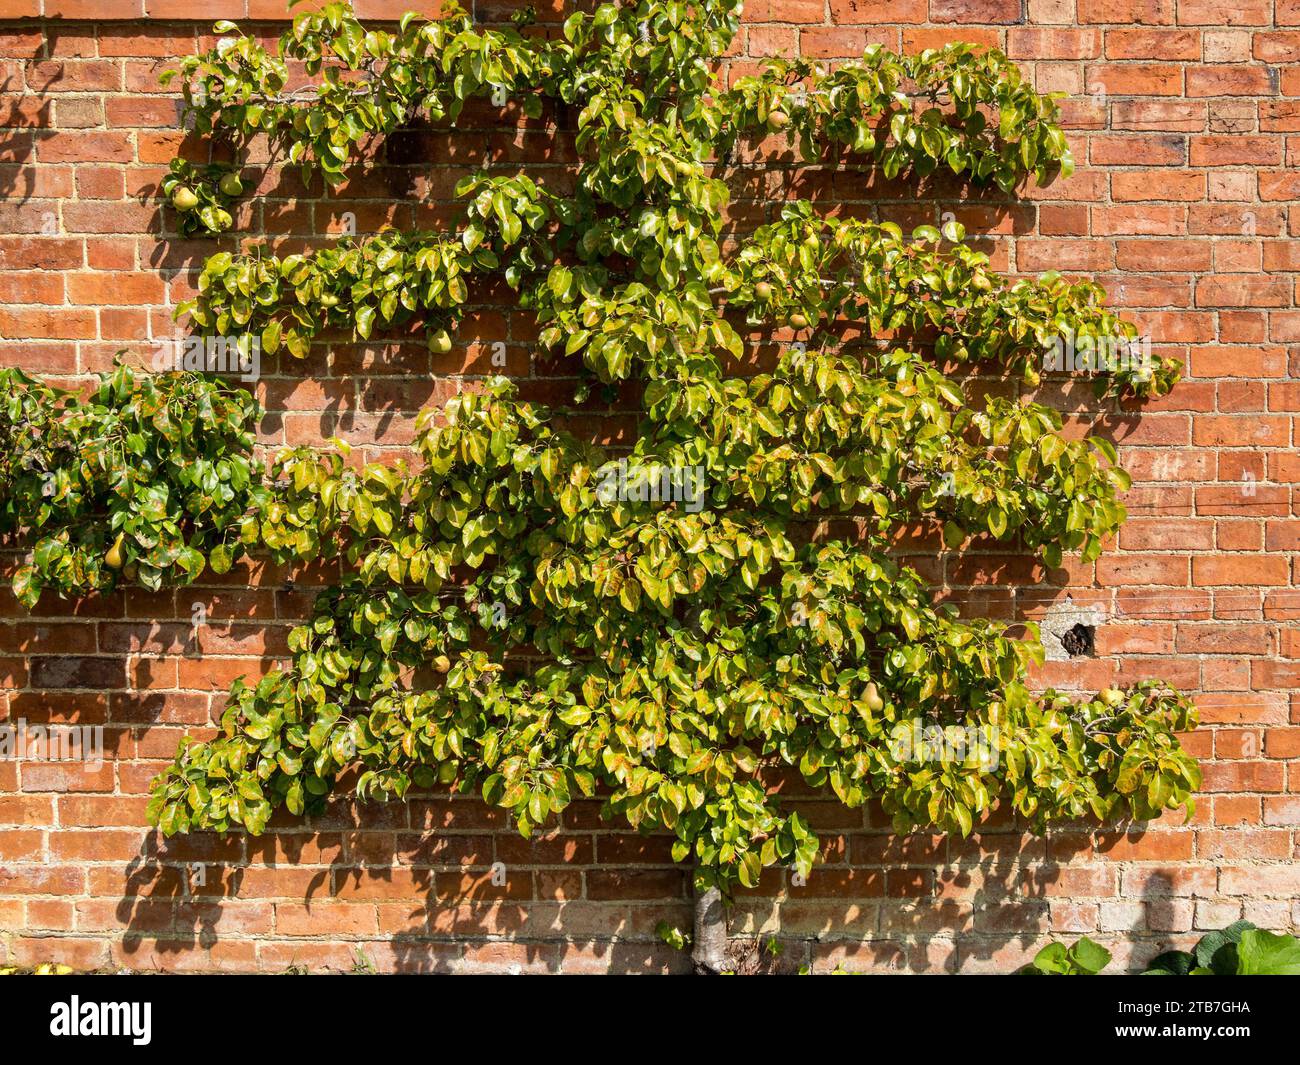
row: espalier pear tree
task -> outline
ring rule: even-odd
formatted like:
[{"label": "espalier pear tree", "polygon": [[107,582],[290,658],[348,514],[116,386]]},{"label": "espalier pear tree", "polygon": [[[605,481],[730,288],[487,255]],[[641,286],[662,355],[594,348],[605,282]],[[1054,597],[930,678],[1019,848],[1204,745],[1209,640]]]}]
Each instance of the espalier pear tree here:
[{"label": "espalier pear tree", "polygon": [[[215,738],[185,743],[154,785],[149,817],[164,830],[262,831],[276,808],[310,815],[343,785],[368,801],[447,787],[504,808],[524,835],[543,829],[576,797],[601,797],[607,817],[674,836],[674,857],[695,869],[697,968],[726,967],[722,900],[775,864],[808,873],[819,853],[815,832],[772,793],[776,774],[794,773],[851,807],[878,801],[897,826],[967,834],[997,804],[1038,830],[1055,819],[1150,818],[1191,801],[1199,771],[1175,735],[1196,723],[1190,701],[1157,681],[1082,697],[1025,685],[1042,647],[989,620],[961,618],[890,552],[902,526],[932,524],[951,553],[976,535],[1035,553],[1053,567],[1069,552],[1092,561],[1126,516],[1117,496],[1130,484],[1105,438],[1067,436],[1057,409],[962,383],[971,368],[1032,387],[1053,344],[1136,336],[1089,281],[1003,278],[953,221],[904,233],[896,224],[822,215],[808,200],[777,201],[756,232],[723,233],[736,156],[775,134],[808,163],[916,181],[943,170],[972,185],[1044,183],[1073,166],[1053,97],[1036,94],[1003,54],[958,44],[906,57],[876,46],[835,70],[781,58],[726,88],[716,76],[742,10],[734,0],[626,0],[572,13],[557,33],[478,27],[458,9],[367,30],[344,2],[297,14],[273,49],[223,21],[216,46],[173,70],[192,124],[234,164],[174,163],[162,186],[187,237],[231,230],[251,149],[337,186],[366,143],[416,122],[455,127],[465,105],[577,128],[573,173],[541,183],[513,168],[487,168],[460,181],[461,216],[447,232],[386,230],[280,256],[265,242],[217,252],[203,262],[195,298],[178,309],[194,330],[298,357],[341,330],[361,341],[422,325],[434,353],[451,348],[474,283],[501,274],[540,327],[539,351],[584,367],[577,402],[627,381],[640,397],[640,433],[619,453],[576,436],[506,379],[485,379],[420,417],[412,464],[354,464],[340,442],[283,450],[266,469],[252,459],[257,408],[246,392],[194,372],[141,376],[122,364],[89,397],[66,396],[12,372],[4,390],[0,479],[6,528],[31,528],[35,547],[14,581],[19,598],[191,581],[257,551],[282,562],[340,557],[345,575],[290,637],[291,659],[253,685],[235,683]],[[1158,396],[1174,386],[1180,366],[1157,358],[1101,376],[1106,396]],[[756,339],[794,336],[772,365],[755,366]]]}]

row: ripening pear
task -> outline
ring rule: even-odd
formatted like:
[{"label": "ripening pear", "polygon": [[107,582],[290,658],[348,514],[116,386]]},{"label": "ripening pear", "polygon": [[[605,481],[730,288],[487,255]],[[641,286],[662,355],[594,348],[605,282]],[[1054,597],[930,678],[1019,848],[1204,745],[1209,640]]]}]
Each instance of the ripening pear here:
[{"label": "ripening pear", "polygon": [[881,697],[876,683],[874,681],[867,683],[864,693],[864,700],[869,709],[873,712],[880,712],[884,707],[884,702]]}]

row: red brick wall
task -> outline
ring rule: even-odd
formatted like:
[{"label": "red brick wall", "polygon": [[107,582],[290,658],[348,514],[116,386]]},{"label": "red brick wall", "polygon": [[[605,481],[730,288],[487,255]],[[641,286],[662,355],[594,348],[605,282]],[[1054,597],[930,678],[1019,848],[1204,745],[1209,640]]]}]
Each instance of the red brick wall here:
[{"label": "red brick wall", "polygon": [[[1084,689],[1158,674],[1202,696],[1204,726],[1188,742],[1206,761],[1204,794],[1191,825],[1174,818],[1130,833],[1077,826],[1038,840],[997,821],[969,840],[890,836],[879,815],[791,793],[823,835],[827,862],[800,888],[773,871],[738,905],[733,931],[782,937],[785,963],[936,971],[1010,968],[1049,933],[1090,933],[1140,957],[1243,916],[1277,930],[1300,924],[1300,868],[1292,861],[1300,825],[1300,459],[1300,305],[1296,300],[1300,122],[1300,2],[1284,0],[890,0],[751,0],[730,66],[734,74],[766,54],[850,58],[871,41],[910,51],[955,38],[998,45],[1023,64],[1040,90],[1063,90],[1078,173],[1015,202],[987,193],[964,203],[942,183],[923,190],[857,174],[810,172],[737,185],[736,218],[761,221],[783,195],[804,195],[911,223],[953,210],[1010,271],[1061,269],[1097,275],[1154,341],[1189,362],[1189,379],[1143,415],[1097,408],[1078,385],[1057,391],[1081,422],[1101,419],[1135,477],[1128,527],[1099,563],[1050,573],[1008,554],[916,563],[951,597],[991,617],[1031,615],[1067,594],[1105,609],[1096,659],[1049,664],[1040,681]],[[657,920],[689,921],[685,874],[670,864],[666,842],[606,827],[590,803],[569,808],[561,831],[525,843],[477,800],[434,796],[384,808],[349,809],[257,839],[198,836],[162,842],[143,828],[147,783],[183,733],[209,724],[232,677],[263,671],[327,574],[253,567],[196,588],[75,603],[46,601],[29,617],[0,592],[0,714],[36,722],[104,724],[110,756],[101,769],[0,761],[0,961],[180,969],[352,968],[360,952],[381,969],[661,970],[683,962],[652,937]],[[204,45],[211,18],[279,18],[281,0],[146,0],[0,0],[0,361],[74,382],[108,366],[114,352],[172,334],[169,307],[188,293],[188,272],[213,245],[171,240],[149,191],[182,142],[175,101],[155,81],[166,60]],[[266,444],[311,442],[338,432],[377,455],[408,443],[415,410],[456,390],[459,374],[481,372],[488,342],[507,340],[513,369],[539,398],[563,398],[531,352],[531,324],[486,292],[450,360],[377,344],[276,367],[260,383]],[[241,230],[302,238],[339,230],[342,211],[354,210],[362,230],[448,218],[454,180],[480,161],[567,163],[566,141],[538,128],[407,136],[332,199],[302,198],[293,176],[266,178],[240,218]],[[615,440],[630,430],[630,416],[591,411],[590,429]],[[510,0],[480,0],[480,19],[502,19]],[[192,638],[191,604],[204,603],[212,622]],[[396,14],[406,2],[381,0],[367,13]],[[505,885],[491,883],[492,863],[505,863]]]}]

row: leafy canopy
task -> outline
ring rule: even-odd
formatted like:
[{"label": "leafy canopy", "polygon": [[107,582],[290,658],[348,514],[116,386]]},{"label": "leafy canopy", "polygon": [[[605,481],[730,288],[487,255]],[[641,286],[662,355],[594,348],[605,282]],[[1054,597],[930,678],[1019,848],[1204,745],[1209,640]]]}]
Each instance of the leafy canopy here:
[{"label": "leafy canopy", "polygon": [[[642,395],[640,434],[621,454],[579,438],[505,379],[490,379],[419,418],[415,465],[355,464],[344,446],[290,449],[252,475],[253,406],[247,394],[185,374],[139,379],[122,367],[101,387],[98,405],[48,414],[36,469],[54,470],[64,438],[97,456],[36,503],[30,479],[5,468],[11,520],[41,527],[25,587],[80,594],[110,587],[136,565],[140,581],[189,580],[259,550],[280,561],[342,557],[347,575],[291,636],[291,660],[255,684],[236,683],[215,739],[186,743],[154,786],[149,816],[166,831],[264,829],[276,807],[310,814],[341,786],[364,798],[396,798],[436,784],[482,794],[530,834],[576,798],[597,795],[630,825],[674,833],[674,857],[695,863],[699,887],[753,885],[766,865],[810,870],[819,846],[806,819],[783,808],[771,785],[782,766],[853,807],[878,798],[901,831],[920,825],[966,834],[998,802],[1040,827],[1052,819],[1153,815],[1190,802],[1200,774],[1175,734],[1196,724],[1194,707],[1158,681],[1084,698],[1028,690],[1023,677],[1042,649],[987,620],[963,620],[890,552],[905,525],[934,522],[953,553],[975,535],[1022,546],[1055,566],[1068,551],[1092,560],[1124,519],[1125,476],[1105,439],[1067,437],[1056,409],[963,385],[961,364],[1035,385],[1043,348],[1061,339],[1136,335],[1089,282],[1001,277],[954,222],[905,234],[894,224],[820,217],[808,201],[787,200],[769,225],[727,237],[728,169],[771,136],[788,138],[807,161],[878,166],[888,178],[946,170],[973,184],[1048,180],[1072,166],[1053,98],[1034,94],[1004,55],[959,44],[904,57],[876,47],[832,72],[783,59],[723,90],[714,72],[737,27],[739,4],[647,1],[573,13],[553,40],[528,28],[481,29],[459,12],[368,31],[342,2],[297,15],[273,51],[224,22],[215,48],[179,62],[180,88],[197,129],[243,154],[254,141],[336,185],[365,142],[419,120],[454,125],[468,100],[576,118],[577,167],[563,183],[487,169],[460,182],[464,214],[451,232],[386,231],[280,257],[267,243],[210,255],[185,313],[195,328],[301,357],[338,330],[362,339],[419,324],[442,354],[479,280],[502,276],[539,323],[541,349],[586,367],[578,398],[627,381]],[[229,229],[243,185],[234,168],[176,162],[164,185],[187,235]],[[130,456],[172,455],[151,498],[89,437],[125,419]],[[664,468],[699,476],[698,500],[604,491],[612,476],[658,478]],[[1111,394],[1162,395],[1177,380],[1178,364],[1160,361],[1104,380]],[[202,431],[179,451],[155,404],[198,397]],[[1,432],[50,400],[32,381],[8,390]],[[800,340],[756,373],[746,344],[777,329]],[[922,758],[901,744],[918,727],[956,757]],[[291,90],[291,64],[302,63],[309,82]]]}]

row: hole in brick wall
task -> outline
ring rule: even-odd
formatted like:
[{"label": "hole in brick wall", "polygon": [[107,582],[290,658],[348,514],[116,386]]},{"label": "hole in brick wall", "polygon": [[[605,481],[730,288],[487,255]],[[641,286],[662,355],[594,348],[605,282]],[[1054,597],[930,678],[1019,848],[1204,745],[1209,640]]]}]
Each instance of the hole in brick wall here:
[{"label": "hole in brick wall", "polygon": [[1075,625],[1064,633],[1061,637],[1062,646],[1071,657],[1091,656],[1095,654],[1095,626],[1080,623]]}]

